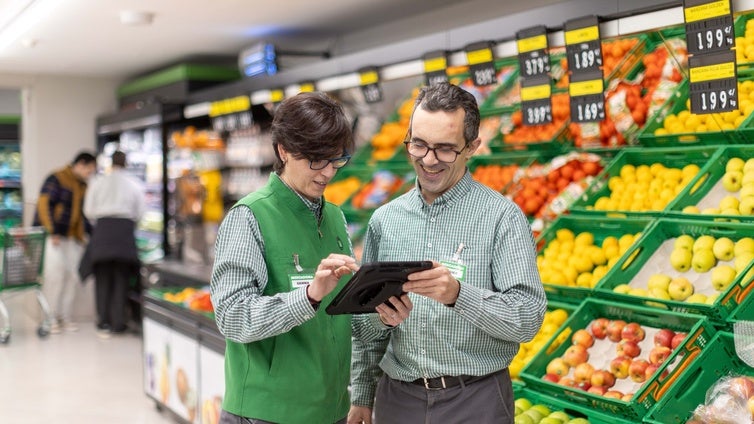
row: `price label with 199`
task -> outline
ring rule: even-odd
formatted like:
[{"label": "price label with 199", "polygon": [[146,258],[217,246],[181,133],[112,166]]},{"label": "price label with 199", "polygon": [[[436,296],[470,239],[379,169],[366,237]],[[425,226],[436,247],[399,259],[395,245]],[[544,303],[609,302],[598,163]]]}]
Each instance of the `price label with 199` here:
[{"label": "price label with 199", "polygon": [[728,50],[734,45],[734,39],[733,22],[731,14],[720,17],[686,24],[686,35],[689,54],[696,54]]},{"label": "price label with 199", "polygon": [[689,57],[689,70],[690,82],[689,93],[691,112],[697,114],[703,114],[730,111],[738,108],[738,99],[735,54],[732,50]]}]

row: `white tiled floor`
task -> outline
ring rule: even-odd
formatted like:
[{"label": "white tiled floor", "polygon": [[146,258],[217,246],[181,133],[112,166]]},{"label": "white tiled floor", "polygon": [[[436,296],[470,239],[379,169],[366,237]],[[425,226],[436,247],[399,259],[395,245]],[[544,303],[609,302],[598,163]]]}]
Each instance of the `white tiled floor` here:
[{"label": "white tiled floor", "polygon": [[170,415],[157,411],[154,402],[145,395],[143,390],[141,340],[140,336],[131,334],[103,340],[97,337],[93,322],[79,322],[79,332],[51,335],[41,340],[36,333],[38,313],[23,300],[2,296],[11,313],[12,334],[8,344],[0,345],[0,424],[47,424],[51,423],[92,424],[170,424],[176,422]]}]

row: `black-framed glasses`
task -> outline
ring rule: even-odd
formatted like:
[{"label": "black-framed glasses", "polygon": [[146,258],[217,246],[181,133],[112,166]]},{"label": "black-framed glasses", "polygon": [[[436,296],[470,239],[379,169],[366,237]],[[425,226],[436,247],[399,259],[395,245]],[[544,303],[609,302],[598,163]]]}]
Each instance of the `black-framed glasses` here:
[{"label": "black-framed glasses", "polygon": [[350,155],[346,155],[341,157],[330,159],[313,160],[309,160],[309,165],[310,169],[315,170],[321,170],[325,168],[331,163],[334,169],[339,169],[343,167],[350,161],[351,157]]},{"label": "black-framed glasses", "polygon": [[444,163],[453,163],[468,145],[466,145],[459,151],[454,150],[452,147],[446,146],[441,146],[432,148],[425,144],[412,141],[404,141],[408,152],[412,156],[418,158],[424,158],[431,151],[433,152],[437,160]]}]

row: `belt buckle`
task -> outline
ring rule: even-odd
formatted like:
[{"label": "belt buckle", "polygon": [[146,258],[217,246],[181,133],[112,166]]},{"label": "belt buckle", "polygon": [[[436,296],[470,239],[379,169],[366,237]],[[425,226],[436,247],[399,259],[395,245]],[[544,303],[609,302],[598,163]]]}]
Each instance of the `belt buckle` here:
[{"label": "belt buckle", "polygon": [[[438,390],[441,388],[430,388],[429,383],[430,379],[426,378],[427,377],[422,377],[424,384],[426,390]],[[440,377],[440,379],[442,385],[442,389],[446,389],[447,388],[444,376]]]}]

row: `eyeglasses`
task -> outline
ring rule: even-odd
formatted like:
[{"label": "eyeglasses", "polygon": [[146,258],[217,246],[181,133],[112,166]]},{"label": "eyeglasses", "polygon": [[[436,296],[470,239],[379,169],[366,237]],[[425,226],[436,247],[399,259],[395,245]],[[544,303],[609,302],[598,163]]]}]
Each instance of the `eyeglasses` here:
[{"label": "eyeglasses", "polygon": [[331,163],[334,169],[339,169],[345,166],[349,161],[351,157],[350,155],[346,155],[338,158],[329,159],[313,160],[309,160],[309,165],[310,169],[315,170],[321,170],[325,168]]},{"label": "eyeglasses", "polygon": [[424,158],[431,150],[434,154],[436,159],[441,162],[448,163],[453,163],[467,146],[464,146],[459,152],[450,147],[442,146],[432,148],[425,144],[411,141],[404,141],[408,152],[412,156],[418,158]]}]

